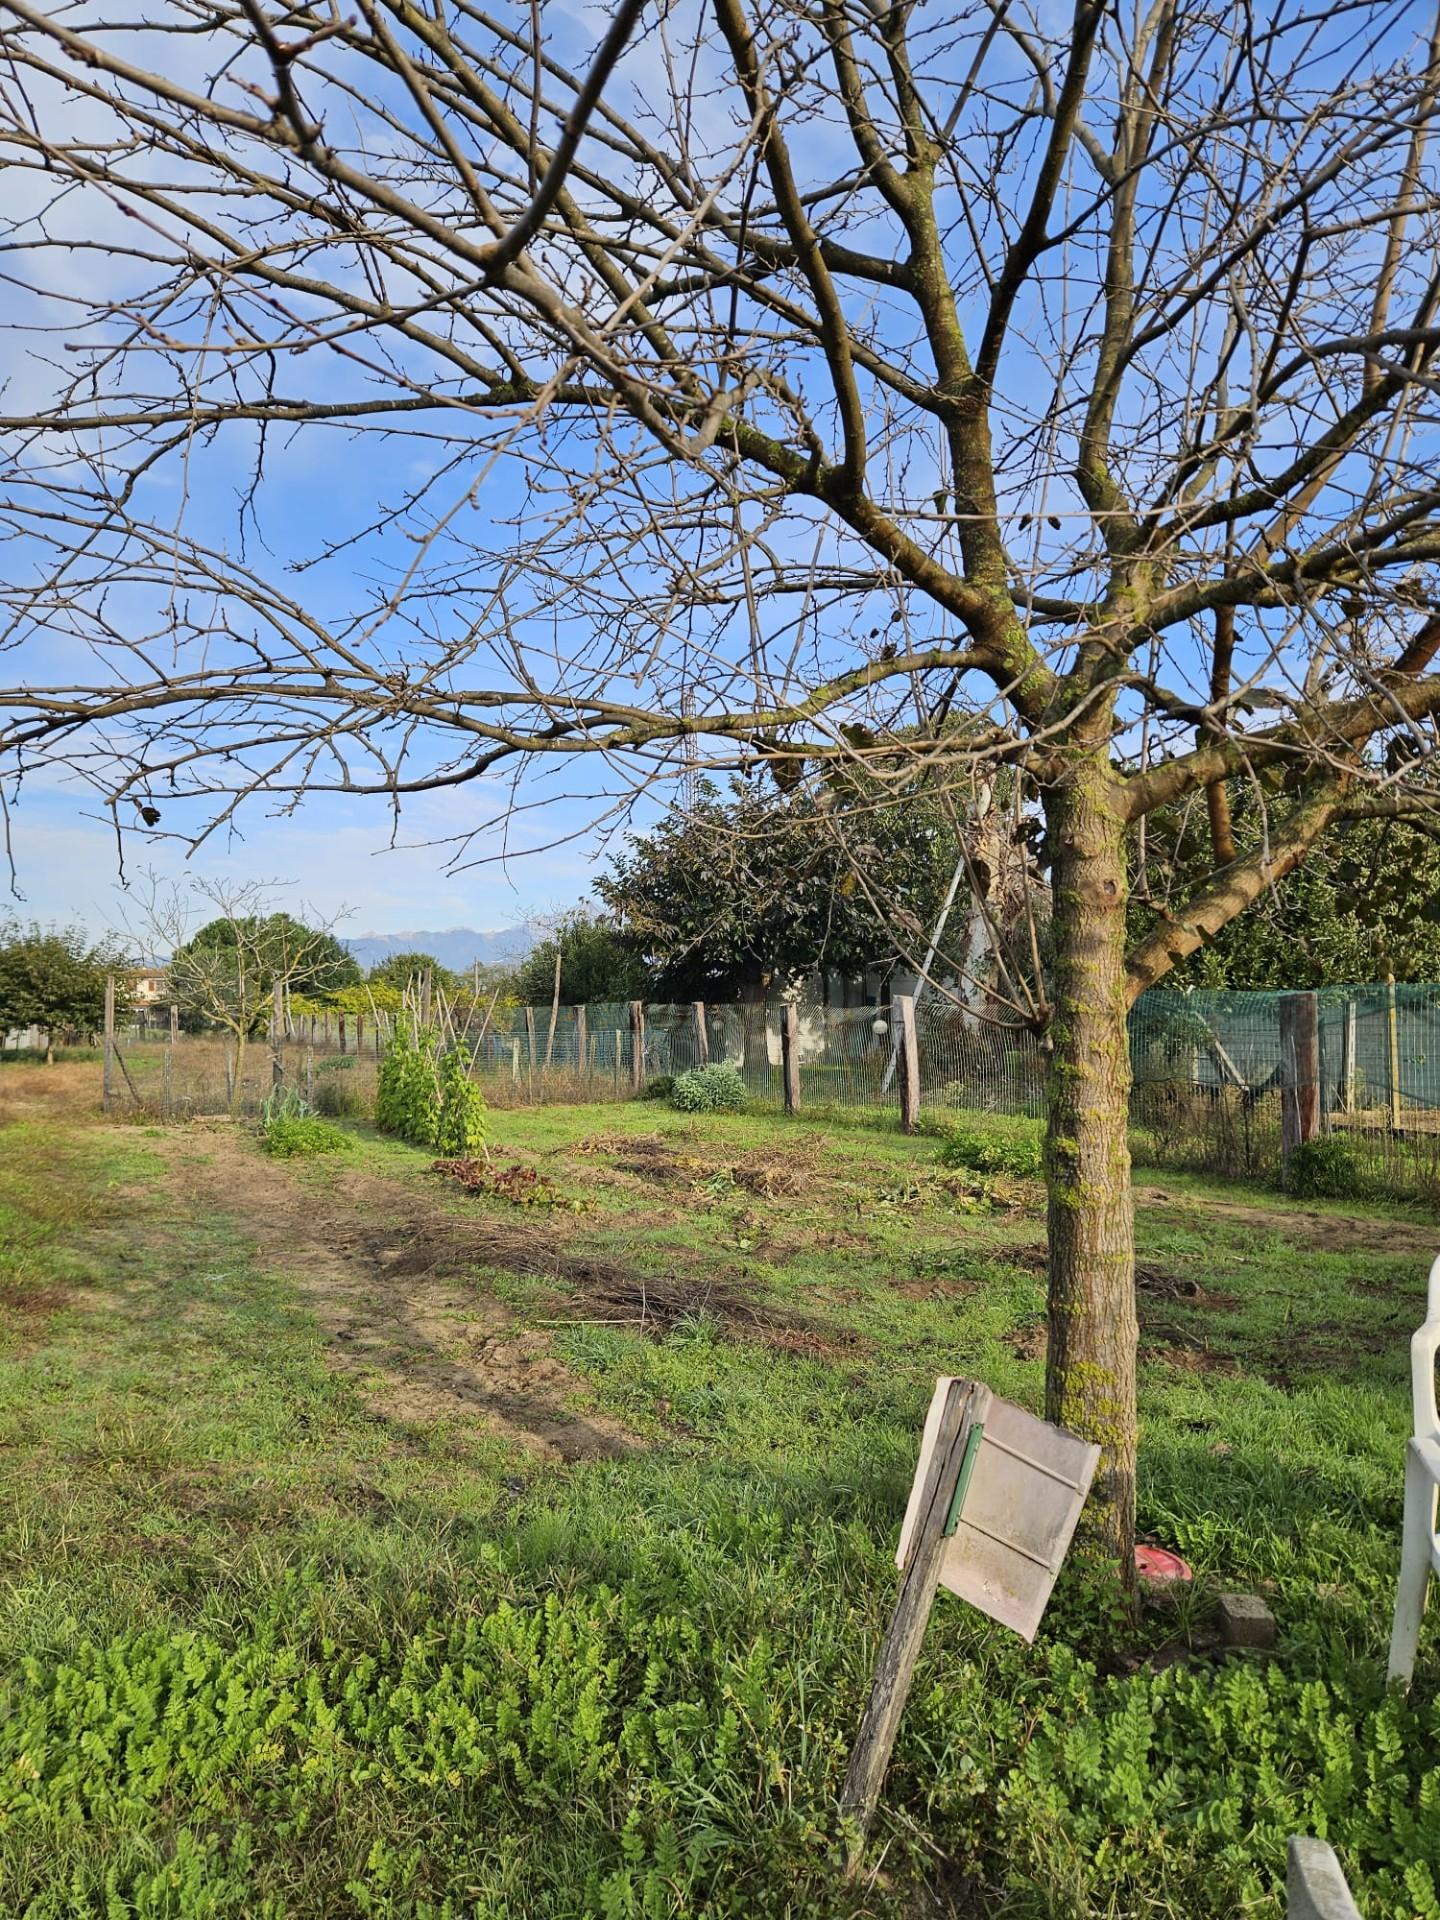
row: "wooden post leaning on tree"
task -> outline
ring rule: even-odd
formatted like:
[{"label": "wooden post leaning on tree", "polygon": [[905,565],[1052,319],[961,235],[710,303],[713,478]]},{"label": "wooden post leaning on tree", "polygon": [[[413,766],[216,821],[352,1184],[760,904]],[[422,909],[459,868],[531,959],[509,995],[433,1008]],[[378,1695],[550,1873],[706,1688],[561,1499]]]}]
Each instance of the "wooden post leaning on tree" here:
[{"label": "wooden post leaning on tree", "polygon": [[1294,1150],[1315,1137],[1319,1130],[1320,1082],[1318,997],[1314,991],[1281,995],[1280,1006],[1281,1099],[1282,1113],[1282,1164],[1287,1169]]},{"label": "wooden post leaning on tree", "polygon": [[111,1111],[114,1095],[115,1019],[115,981],[113,973],[106,973],[104,1012],[104,1043],[102,1089],[102,1109],[106,1114]]},{"label": "wooden post leaning on tree", "polygon": [[870,1695],[852,1753],[840,1801],[841,1813],[854,1822],[857,1832],[849,1858],[849,1872],[856,1871],[877,1804],[939,1584],[951,1508],[958,1492],[971,1426],[983,1425],[991,1397],[988,1388],[960,1379],[951,1380],[913,1538],[894,1610],[877,1658]]},{"label": "wooden post leaning on tree", "polygon": [[915,1132],[920,1110],[920,1086],[918,1044],[914,996],[897,995],[894,1003],[901,1130],[907,1134]]},{"label": "wooden post leaning on tree", "polygon": [[698,1000],[692,1003],[692,1013],[696,1062],[698,1066],[708,1065],[710,1058],[705,1003]]},{"label": "wooden post leaning on tree", "polygon": [[629,1004],[631,1047],[631,1090],[637,1094],[643,1091],[645,1083],[645,1002],[633,999]]},{"label": "wooden post leaning on tree", "polygon": [[799,1111],[801,1102],[798,1022],[798,1010],[794,1002],[786,1002],[782,1008],[781,1021],[781,1045],[785,1111],[792,1113]]},{"label": "wooden post leaning on tree", "polygon": [[1388,1044],[1390,1122],[1392,1131],[1399,1132],[1402,1124],[1402,1101],[1400,1071],[1400,1056],[1395,976],[1391,972],[1386,979]]}]

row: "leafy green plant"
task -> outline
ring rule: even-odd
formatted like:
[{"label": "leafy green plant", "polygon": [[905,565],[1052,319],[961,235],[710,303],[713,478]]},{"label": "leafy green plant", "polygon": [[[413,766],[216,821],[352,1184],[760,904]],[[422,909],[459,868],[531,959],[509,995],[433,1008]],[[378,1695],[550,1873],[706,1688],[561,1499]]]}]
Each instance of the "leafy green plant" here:
[{"label": "leafy green plant", "polygon": [[334,1122],[306,1112],[276,1112],[261,1127],[261,1143],[267,1154],[275,1154],[276,1160],[296,1160],[316,1154],[349,1154],[356,1145],[343,1128],[335,1126]]},{"label": "leafy green plant", "polygon": [[1285,1184],[1290,1192],[1305,1198],[1348,1198],[1358,1194],[1362,1183],[1361,1169],[1351,1144],[1338,1135],[1316,1137],[1297,1146],[1292,1152]]},{"label": "leafy green plant", "polygon": [[469,1077],[469,1061],[460,1047],[445,1048],[440,1034],[434,1029],[408,1030],[398,1027],[385,1051],[377,1077],[376,1124],[379,1129],[451,1157],[465,1157],[484,1149],[486,1130],[486,1107],[482,1092]]},{"label": "leafy green plant", "polygon": [[1043,1171],[1043,1124],[1023,1116],[994,1116],[981,1120],[937,1119],[932,1127],[942,1144],[941,1158],[947,1166],[1023,1178],[1037,1178]]},{"label": "leafy green plant", "polygon": [[460,1047],[453,1047],[439,1058],[437,1071],[438,1103],[433,1144],[440,1154],[454,1158],[470,1157],[484,1150],[487,1131],[487,1109],[483,1094],[470,1076],[470,1061]]},{"label": "leafy green plant", "polygon": [[686,1071],[677,1077],[669,1094],[670,1104],[680,1111],[695,1113],[739,1113],[747,1107],[749,1096],[741,1075],[734,1067],[716,1063]]},{"label": "leafy green plant", "polygon": [[440,1103],[436,1058],[439,1036],[431,1030],[410,1030],[398,1025],[384,1050],[377,1076],[375,1124],[379,1130],[423,1146],[434,1147]]}]

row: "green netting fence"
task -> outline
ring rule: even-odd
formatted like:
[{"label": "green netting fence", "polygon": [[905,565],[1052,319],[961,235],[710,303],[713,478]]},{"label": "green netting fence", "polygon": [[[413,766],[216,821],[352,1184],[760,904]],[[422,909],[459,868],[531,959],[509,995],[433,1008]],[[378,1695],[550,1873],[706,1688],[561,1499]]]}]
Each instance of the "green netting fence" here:
[{"label": "green netting fence", "polygon": [[[1256,1180],[1276,1178],[1297,1138],[1337,1136],[1348,1142],[1360,1192],[1440,1202],[1440,986],[1378,984],[1301,993],[1149,992],[1131,1012],[1132,1142],[1138,1162]],[[474,1023],[464,1036],[491,1104],[619,1100],[708,1059],[737,1067],[758,1107],[783,1105],[782,1004],[774,998],[741,1005],[646,1005],[638,1018],[628,1003],[518,1009]],[[1027,1026],[972,1015],[937,993],[916,1004],[921,1110],[1041,1115],[1044,1101],[1044,1056],[1040,1037]],[[892,1008],[826,1007],[801,1003],[796,1013],[801,1108],[893,1120],[899,1108]],[[215,1036],[182,1036],[167,1060],[167,1038],[153,1030],[119,1035],[117,1093],[182,1115],[255,1108],[272,1081],[268,1041],[254,1042],[237,1086],[232,1055]],[[302,1021],[287,1039],[287,1080],[304,1091],[343,1075],[363,1108],[371,1091],[378,1038],[372,1022],[348,1033]]]}]

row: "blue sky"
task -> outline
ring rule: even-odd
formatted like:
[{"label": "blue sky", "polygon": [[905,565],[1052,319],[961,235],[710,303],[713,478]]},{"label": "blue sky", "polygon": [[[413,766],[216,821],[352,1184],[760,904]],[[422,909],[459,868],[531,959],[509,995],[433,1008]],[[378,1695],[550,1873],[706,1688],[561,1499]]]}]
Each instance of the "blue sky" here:
[{"label": "blue sky", "polygon": [[[178,850],[130,839],[125,858],[132,875],[147,867],[168,877],[183,878],[187,870],[270,883],[291,910],[308,906],[327,922],[342,915],[341,935],[466,926],[489,931],[568,906],[588,892],[597,849],[581,845],[522,856],[447,876],[444,850],[408,844],[389,848],[387,819],[377,803],[326,797],[313,800],[295,820],[276,820],[253,808],[242,819],[243,838],[213,845],[188,863]],[[26,789],[11,824],[20,900],[7,892],[6,907],[23,917],[82,923],[99,933],[126,918],[115,836],[89,795],[56,784]],[[401,838],[418,842],[450,830],[450,816],[468,803],[445,797],[415,802]]]}]

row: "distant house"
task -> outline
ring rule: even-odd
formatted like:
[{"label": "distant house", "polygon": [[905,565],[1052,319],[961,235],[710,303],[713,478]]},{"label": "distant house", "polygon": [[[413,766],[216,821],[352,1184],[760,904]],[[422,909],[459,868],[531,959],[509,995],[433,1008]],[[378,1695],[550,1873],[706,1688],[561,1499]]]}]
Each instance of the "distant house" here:
[{"label": "distant house", "polygon": [[132,993],[133,1003],[137,1011],[142,1012],[168,1003],[169,991],[167,971],[161,965],[140,966],[133,976]]}]

